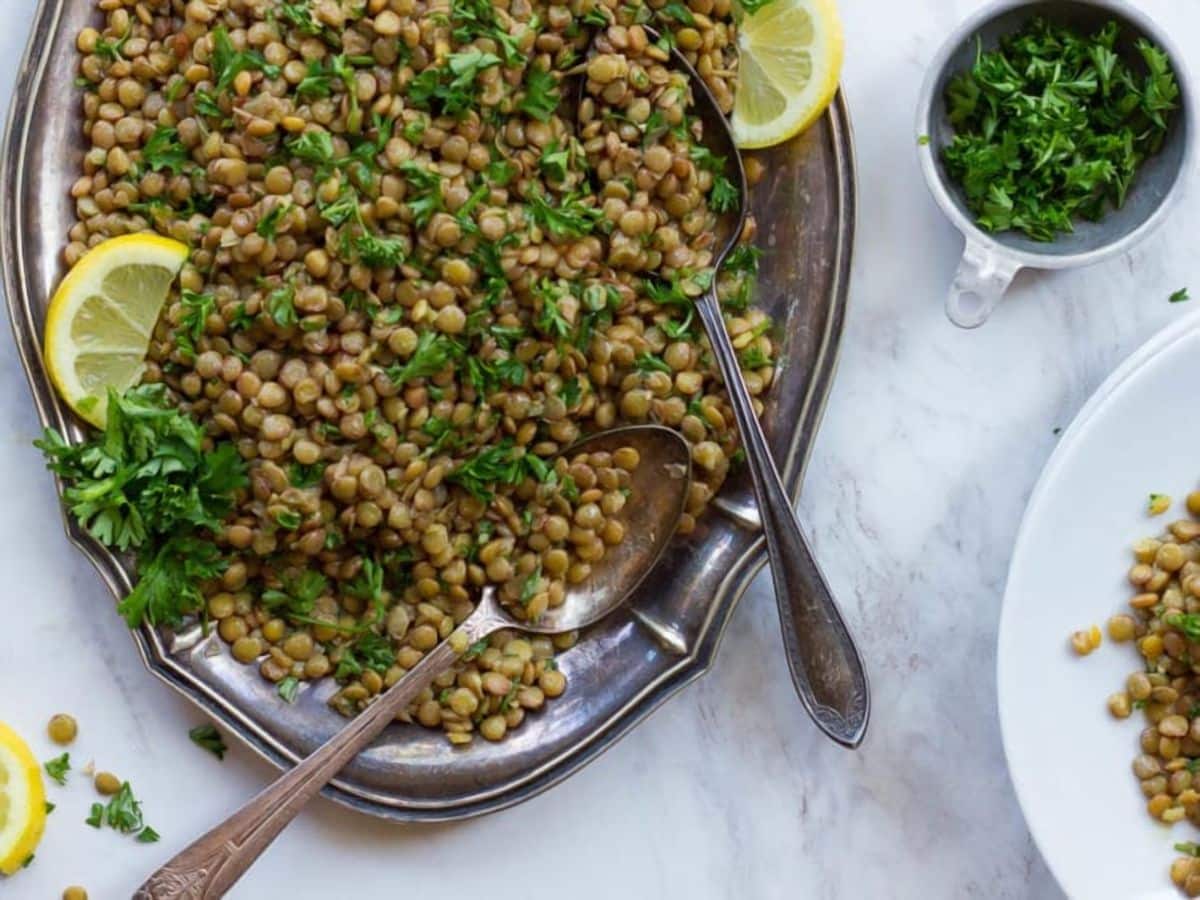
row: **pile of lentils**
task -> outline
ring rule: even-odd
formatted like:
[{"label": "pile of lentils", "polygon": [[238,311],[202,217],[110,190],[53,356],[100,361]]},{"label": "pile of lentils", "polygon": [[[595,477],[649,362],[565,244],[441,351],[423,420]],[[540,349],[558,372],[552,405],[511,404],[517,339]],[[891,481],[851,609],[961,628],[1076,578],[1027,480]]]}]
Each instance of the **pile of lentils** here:
[{"label": "pile of lentils", "polygon": [[[1193,518],[1174,520],[1160,537],[1139,540],[1134,547],[1135,561],[1127,576],[1136,593],[1129,602],[1130,612],[1112,616],[1107,623],[1108,636],[1117,643],[1134,643],[1143,667],[1129,675],[1124,689],[1110,696],[1107,704],[1112,715],[1123,720],[1139,709],[1146,725],[1140,736],[1141,753],[1131,765],[1147,802],[1147,813],[1157,822],[1172,824],[1185,819],[1200,827],[1200,563],[1200,491],[1189,494],[1185,503]],[[1200,846],[1191,842],[1178,844],[1176,849],[1185,854],[1176,859],[1170,870],[1172,881],[1190,897],[1200,896]],[[1152,514],[1166,510],[1152,506]]]},{"label": "pile of lentils", "polygon": [[[72,265],[93,245],[120,234],[153,230],[188,244],[191,254],[152,340],[144,381],[159,384],[218,441],[232,441],[250,469],[250,490],[216,540],[229,566],[206,590],[207,615],[239,661],[255,665],[289,703],[313,679],[337,678],[333,707],[350,716],[399,678],[470,613],[479,590],[491,583],[517,615],[532,618],[558,603],[624,535],[620,517],[636,452],[560,457],[581,436],[625,423],[658,422],[678,429],[692,445],[696,476],[681,530],[689,532],[740,456],[732,415],[692,301],[715,277],[756,406],[775,375],[769,319],[752,305],[754,220],[721,273],[714,273],[714,225],[738,204],[726,163],[704,147],[688,80],[670,65],[669,43],[686,53],[725,110],[733,107],[735,27],[729,0],[652,3],[431,0],[97,0],[104,21],[77,36],[86,154],[72,193],[78,215],[63,256]],[[499,635],[472,648],[401,717],[445,732],[452,743],[499,739],[567,687],[554,658],[578,639]]]}]

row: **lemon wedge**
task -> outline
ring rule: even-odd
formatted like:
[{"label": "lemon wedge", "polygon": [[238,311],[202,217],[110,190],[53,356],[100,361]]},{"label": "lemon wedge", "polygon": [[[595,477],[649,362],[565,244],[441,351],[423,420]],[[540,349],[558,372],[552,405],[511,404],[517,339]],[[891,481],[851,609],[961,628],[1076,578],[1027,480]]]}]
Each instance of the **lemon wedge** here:
[{"label": "lemon wedge", "polygon": [[839,83],[843,56],[842,28],[833,0],[773,0],[743,19],[738,31],[739,65],[738,84],[732,119],[732,128],[737,146],[747,149],[763,148],[784,142],[809,126],[822,114],[834,97]]},{"label": "lemon wedge", "polygon": [[0,874],[12,875],[27,863],[41,838],[46,821],[45,794],[40,768],[27,745],[12,729],[0,722]]},{"label": "lemon wedge", "polygon": [[139,383],[153,330],[171,287],[189,252],[184,244],[153,234],[133,234],[110,239],[91,249],[69,272],[55,293],[47,312],[44,354],[49,377],[64,401],[81,417],[99,428],[105,425],[108,388],[120,393]]}]

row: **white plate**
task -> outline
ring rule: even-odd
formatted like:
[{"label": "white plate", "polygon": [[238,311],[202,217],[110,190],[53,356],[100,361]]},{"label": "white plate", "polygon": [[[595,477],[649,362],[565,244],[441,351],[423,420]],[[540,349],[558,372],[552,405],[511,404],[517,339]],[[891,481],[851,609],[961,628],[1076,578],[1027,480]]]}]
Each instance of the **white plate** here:
[{"label": "white plate", "polygon": [[[1124,576],[1132,562],[1130,547],[1137,538],[1157,533],[1172,520],[1186,515],[1182,499],[1200,484],[1200,312],[1184,318],[1150,340],[1119,367],[1081,410],[1049,461],[1031,497],[1017,539],[1008,577],[998,639],[998,701],[1005,751],[1016,792],[1034,838],[1055,877],[1071,898],[1173,900],[1181,896],[1167,876],[1175,842],[1200,840],[1200,831],[1185,821],[1170,829],[1150,821],[1132,766],[1143,721],[1139,713],[1119,722],[1107,712],[1106,700],[1140,664],[1133,646],[1108,642],[1085,659],[1070,650],[1069,635],[1126,608],[1132,592]],[[1146,516],[1149,493],[1167,493],[1176,500],[1170,512],[1156,519]]]}]

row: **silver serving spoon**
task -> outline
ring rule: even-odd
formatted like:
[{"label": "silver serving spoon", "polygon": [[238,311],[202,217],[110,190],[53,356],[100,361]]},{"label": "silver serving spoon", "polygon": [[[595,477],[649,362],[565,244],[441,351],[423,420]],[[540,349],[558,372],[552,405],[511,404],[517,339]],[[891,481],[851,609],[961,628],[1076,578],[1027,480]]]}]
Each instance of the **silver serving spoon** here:
[{"label": "silver serving spoon", "polygon": [[657,563],[676,532],[691,486],[690,446],[677,432],[655,424],[617,428],[583,439],[563,455],[634,447],[642,458],[630,481],[633,500],[623,510],[626,540],[610,549],[589,580],[568,589],[565,602],[531,623],[515,619],[499,604],[494,587],[485,588],[476,609],[449,637],[424,656],[418,664],[322,746],[150,876],[133,896],[133,900],[215,900],[226,893],[309,801],[404,710],[436,677],[454,663],[470,645],[501,629],[510,628],[540,634],[555,634],[591,626],[620,607]]},{"label": "silver serving spoon", "polygon": [[[788,663],[793,683],[804,707],[821,730],[835,742],[855,749],[865,737],[870,711],[869,685],[864,663],[807,542],[783,485],[742,376],[737,356],[725,326],[714,280],[696,303],[730,400],[751,473],[767,549]],[[670,47],[671,65],[690,76],[695,111],[703,126],[703,141],[707,148],[728,161],[738,198],[737,207],[719,218],[714,238],[719,250],[713,261],[717,272],[742,233],[748,212],[746,174],[726,118],[703,80],[682,54]],[[645,29],[653,42],[660,38],[652,28]]]}]

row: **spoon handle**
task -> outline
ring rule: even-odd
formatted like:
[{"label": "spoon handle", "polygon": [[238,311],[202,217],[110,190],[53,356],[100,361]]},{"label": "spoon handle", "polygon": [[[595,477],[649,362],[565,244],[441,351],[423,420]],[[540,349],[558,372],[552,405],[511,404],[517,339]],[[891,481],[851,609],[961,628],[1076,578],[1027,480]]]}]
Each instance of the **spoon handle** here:
[{"label": "spoon handle", "polygon": [[[133,896],[133,900],[213,900],[223,897],[294,817],[344,766],[375,739],[393,719],[460,655],[447,639],[425,655],[407,674],[318,749],[275,781],[219,825],[191,844],[149,877]],[[495,620],[485,611],[486,601],[459,627],[472,643],[496,628]]]},{"label": "spoon handle", "polygon": [[791,677],[802,703],[819,728],[834,741],[849,748],[857,747],[865,736],[871,706],[866,669],[825,579],[816,562],[785,491],[741,373],[737,355],[725,327],[715,287],[711,287],[697,303],[733,409],[751,474],[767,547],[771,571]]}]

